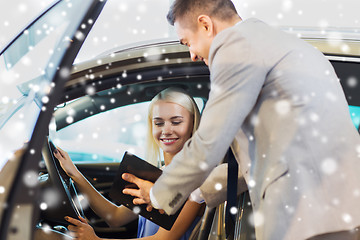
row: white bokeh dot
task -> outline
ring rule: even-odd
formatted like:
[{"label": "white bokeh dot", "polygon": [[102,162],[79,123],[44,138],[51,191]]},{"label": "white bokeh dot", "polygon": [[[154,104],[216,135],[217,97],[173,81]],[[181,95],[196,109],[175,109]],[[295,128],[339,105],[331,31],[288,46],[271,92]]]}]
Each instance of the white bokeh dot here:
[{"label": "white bokeh dot", "polygon": [[38,174],[34,171],[29,171],[25,173],[23,177],[23,180],[26,186],[31,187],[35,187],[38,183]]},{"label": "white bokeh dot", "polygon": [[237,208],[233,206],[233,207],[230,208],[230,212],[232,215],[236,215],[238,211],[238,209]]},{"label": "white bokeh dot", "polygon": [[221,183],[216,183],[214,186],[217,191],[221,190],[223,186],[222,185]]},{"label": "white bokeh dot", "polygon": [[142,118],[140,114],[136,114],[135,116],[134,114],[134,119],[136,122],[141,121]]},{"label": "white bokeh dot", "polygon": [[255,187],[256,183],[254,180],[250,180],[248,184],[249,187]]},{"label": "white bokeh dot", "polygon": [[60,75],[62,78],[66,78],[69,77],[71,72],[69,68],[68,68],[63,67],[63,69],[62,67],[60,71]]},{"label": "white bokeh dot", "polygon": [[325,174],[330,175],[335,173],[338,167],[337,163],[334,159],[330,158],[326,158],[328,159],[324,159],[321,164],[321,169]]},{"label": "white bokeh dot", "polygon": [[275,107],[275,111],[280,115],[285,115],[289,113],[291,106],[289,101],[285,100],[281,100],[277,102],[276,101]]},{"label": "white bokeh dot", "polygon": [[358,81],[356,77],[349,77],[347,80],[347,85],[351,88],[355,88],[357,85]]},{"label": "white bokeh dot", "polygon": [[135,214],[139,214],[141,210],[139,206],[135,206],[133,209],[133,211]]},{"label": "white bokeh dot", "polygon": [[71,109],[67,110],[67,115],[72,116],[74,116],[76,112],[73,108],[69,108]]},{"label": "white bokeh dot", "polygon": [[92,138],[95,139],[97,139],[99,137],[98,132],[97,134],[96,132],[92,134]]},{"label": "white bokeh dot", "polygon": [[66,122],[69,124],[73,123],[74,119],[72,116],[68,116],[66,119]]},{"label": "white bokeh dot", "polygon": [[204,162],[203,162],[199,163],[199,165],[200,169],[205,170],[209,169],[208,168],[208,164]]},{"label": "white bokeh dot", "polygon": [[47,207],[53,207],[58,205],[61,198],[60,193],[55,189],[47,189],[49,190],[45,190],[43,193],[44,202],[47,204]]},{"label": "white bokeh dot", "polygon": [[48,96],[44,96],[43,98],[42,96],[42,102],[45,104],[49,102],[49,97]]},{"label": "white bokeh dot", "polygon": [[256,211],[252,213],[249,217],[249,222],[252,226],[257,227],[259,227],[263,225],[264,223],[264,217],[262,213],[258,211]]},{"label": "white bokeh dot", "polygon": [[89,95],[94,95],[96,91],[94,87],[89,86],[88,88],[87,86],[86,93]]},{"label": "white bokeh dot", "polygon": [[343,213],[342,216],[343,221],[346,223],[351,223],[352,222],[352,218],[350,214],[346,213]]},{"label": "white bokeh dot", "polygon": [[49,206],[45,203],[44,202],[40,203],[40,209],[42,210],[46,210],[48,207]]}]

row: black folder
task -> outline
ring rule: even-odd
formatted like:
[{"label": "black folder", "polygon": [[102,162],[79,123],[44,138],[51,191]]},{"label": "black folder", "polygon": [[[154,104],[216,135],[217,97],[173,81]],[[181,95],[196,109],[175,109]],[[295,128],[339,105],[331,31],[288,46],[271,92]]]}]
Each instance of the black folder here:
[{"label": "black folder", "polygon": [[162,173],[163,171],[140,158],[135,155],[125,152],[125,153],[121,162],[112,187],[110,190],[109,195],[113,202],[117,204],[121,204],[127,207],[135,212],[139,212],[140,215],[160,226],[166,229],[166,230],[170,230],[178,216],[182,208],[182,207],[173,215],[161,214],[158,209],[154,209],[150,212],[146,211],[147,204],[135,205],[134,206],[133,201],[134,197],[121,192],[125,188],[133,188],[138,189],[136,185],[128,182],[122,179],[122,173],[130,173],[142,179],[150,181],[155,182]]}]

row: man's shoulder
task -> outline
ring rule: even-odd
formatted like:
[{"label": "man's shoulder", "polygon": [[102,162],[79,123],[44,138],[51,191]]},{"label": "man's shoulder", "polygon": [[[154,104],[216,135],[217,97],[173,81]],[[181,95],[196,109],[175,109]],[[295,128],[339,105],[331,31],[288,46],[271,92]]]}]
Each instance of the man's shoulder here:
[{"label": "man's shoulder", "polygon": [[229,36],[234,36],[232,37],[239,36],[247,36],[250,32],[250,37],[252,32],[253,33],[261,31],[261,29],[267,29],[267,31],[275,30],[276,29],[272,27],[263,21],[259,19],[255,18],[249,18],[244,20],[243,20],[237,24],[224,30],[217,35],[216,38],[224,40],[229,39]]},{"label": "man's shoulder", "polygon": [[265,22],[260,19],[256,18],[249,18],[241,21],[241,23],[236,25],[235,28],[237,29],[248,28],[249,26],[256,27],[256,26],[263,27],[268,27],[273,28]]},{"label": "man's shoulder", "polygon": [[276,29],[270,26],[261,20],[254,18],[248,18],[250,19],[242,20],[241,22],[218,33],[214,39],[210,52],[214,52],[220,47],[224,45],[238,43],[236,44],[247,43],[251,43],[260,46],[263,41],[264,36],[264,32],[266,32],[266,37],[268,38],[277,33]]}]

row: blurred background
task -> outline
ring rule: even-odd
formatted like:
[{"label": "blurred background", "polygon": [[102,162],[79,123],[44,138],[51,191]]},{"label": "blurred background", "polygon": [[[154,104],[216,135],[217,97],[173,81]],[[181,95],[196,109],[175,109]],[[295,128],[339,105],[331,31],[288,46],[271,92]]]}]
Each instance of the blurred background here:
[{"label": "blurred background", "polygon": [[[77,58],[76,62],[87,60],[111,48],[129,44],[150,39],[168,38],[177,38],[171,28],[167,23],[165,17],[172,0],[108,0],[108,4],[105,7],[106,14],[101,14],[99,21],[95,24],[94,29],[88,37],[91,41],[87,41]],[[359,36],[360,22],[360,14],[357,13],[360,8],[360,0],[344,0],[340,1],[336,0],[233,0],[234,3],[239,13],[243,19],[254,17],[258,18],[274,26],[292,30],[301,29],[299,30],[309,29],[323,35],[327,34],[326,29],[334,29],[339,32],[349,35]],[[18,0],[6,1],[2,0],[0,4],[0,50],[33,19],[55,0]],[[340,38],[344,36],[334,36]]]},{"label": "blurred background", "polygon": [[[331,39],[335,38],[341,40],[336,42],[346,54],[350,47],[344,43],[342,39],[355,39],[360,42],[360,0],[233,0],[240,15],[244,20],[255,16],[273,26],[300,36]],[[166,15],[172,0],[108,0],[98,20],[94,23],[93,28],[76,58],[75,63],[86,61],[102,54],[109,54],[120,48],[127,46],[136,46],[145,41],[172,40],[178,40],[173,28],[166,22]],[[147,104],[132,109],[128,108],[93,117],[85,121],[81,121],[53,134],[52,138],[56,144],[73,153],[72,157],[76,162],[85,159],[90,159],[98,161],[110,161],[121,156],[121,152],[128,150],[143,158],[146,127]],[[36,17],[56,1],[52,0],[14,0],[10,1],[0,0],[0,50],[4,47]],[[0,155],[2,154],[1,147],[7,149],[4,143],[9,141],[10,137],[16,141],[22,143],[14,132],[15,127],[9,129],[9,135],[3,135],[4,140],[0,146]],[[9,99],[16,99],[8,96],[10,90],[3,88],[0,91],[0,104],[8,106]],[[350,111],[355,125],[359,127],[360,115],[360,107],[352,107]],[[36,34],[47,34],[50,30],[46,21],[39,25],[41,29],[36,29]],[[41,59],[36,54],[35,61],[30,63],[29,58],[22,64],[32,66],[38,65]],[[4,68],[0,68],[0,76],[9,83],[9,75],[1,75]],[[74,2],[80,0],[66,0],[69,6]],[[351,81],[357,84],[358,80],[354,77]],[[14,88],[15,94],[19,94],[18,88]],[[68,112],[69,117],[76,113]],[[31,67],[36,73],[38,68]],[[22,132],[21,128],[17,127],[17,131]],[[67,12],[61,12],[65,17]],[[103,122],[110,123],[104,126]],[[59,38],[59,42],[65,40]],[[266,36],[263,37],[266,42]]]}]

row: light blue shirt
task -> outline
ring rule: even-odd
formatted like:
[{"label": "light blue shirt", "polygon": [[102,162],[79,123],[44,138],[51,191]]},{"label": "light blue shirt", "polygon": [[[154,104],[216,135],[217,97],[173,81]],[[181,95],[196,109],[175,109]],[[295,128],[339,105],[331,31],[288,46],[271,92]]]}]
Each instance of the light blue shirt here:
[{"label": "light blue shirt", "polygon": [[[141,216],[139,216],[138,227],[138,232],[137,237],[140,238],[154,235],[157,231],[158,231],[159,227],[158,225],[145,218]],[[188,240],[194,228],[200,219],[199,215],[198,217],[195,218],[195,219],[189,228],[186,232],[180,239],[181,240]]]}]

